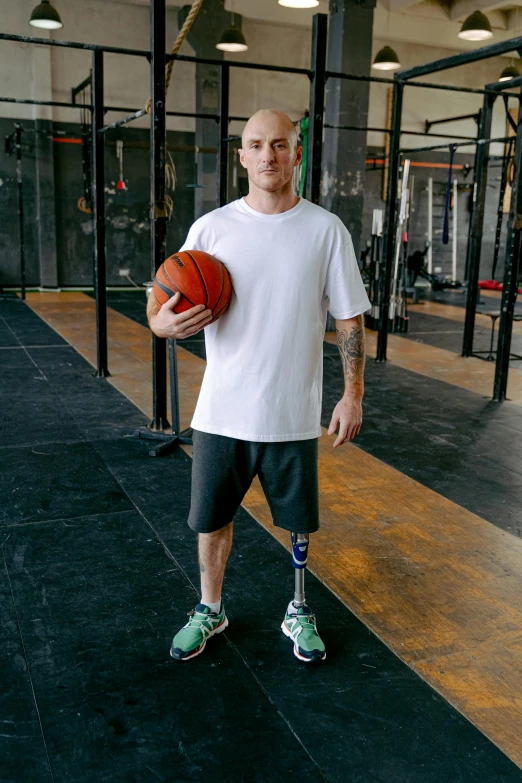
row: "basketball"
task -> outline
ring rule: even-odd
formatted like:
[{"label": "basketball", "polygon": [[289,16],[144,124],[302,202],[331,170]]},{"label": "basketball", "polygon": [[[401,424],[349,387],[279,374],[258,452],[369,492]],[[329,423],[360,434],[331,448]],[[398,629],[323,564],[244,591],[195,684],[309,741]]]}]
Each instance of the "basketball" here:
[{"label": "basketball", "polygon": [[178,291],[181,297],[173,312],[180,313],[202,304],[212,311],[213,317],[209,324],[214,322],[225,312],[229,305],[232,292],[232,287],[229,273],[224,264],[212,256],[204,252],[196,250],[178,252],[167,258],[158,270],[155,277],[153,290],[156,302],[160,307]]}]

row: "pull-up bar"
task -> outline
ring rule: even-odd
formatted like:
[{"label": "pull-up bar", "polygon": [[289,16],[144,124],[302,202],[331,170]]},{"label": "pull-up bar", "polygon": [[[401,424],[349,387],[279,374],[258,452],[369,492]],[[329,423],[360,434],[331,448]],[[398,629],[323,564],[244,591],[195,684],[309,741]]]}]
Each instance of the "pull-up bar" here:
[{"label": "pull-up bar", "polygon": [[5,103],[23,104],[47,106],[53,106],[67,108],[71,108],[90,109],[92,108],[90,104],[82,104],[53,101],[47,101],[28,99],[21,99],[6,97],[0,97],[0,102]]},{"label": "pull-up bar", "polygon": [[26,43],[63,48],[69,48],[88,51],[99,51],[109,53],[120,54],[150,58],[150,53],[149,51],[99,45],[82,43],[78,42],[62,41],[51,39],[0,33],[0,40],[4,40],[22,43]]},{"label": "pull-up bar", "polygon": [[462,65],[484,60],[514,51],[522,50],[522,37],[517,37],[506,41],[478,48],[472,51],[461,53],[422,65],[396,72],[395,80],[404,82],[410,79],[453,68]]},{"label": "pull-up bar", "polygon": [[[408,82],[408,86],[446,91],[460,92],[474,94],[478,94],[482,95],[493,91],[486,86],[485,88],[476,88],[462,87],[426,82]],[[393,86],[395,82],[394,78],[379,77],[347,74],[339,72],[326,71],[326,78],[335,78],[353,81],[358,81],[374,83],[381,83]]]},{"label": "pull-up bar", "polygon": [[[425,128],[426,134],[428,134],[432,126],[439,124],[445,124],[447,123],[461,121],[469,119],[474,119],[478,126],[480,115],[479,111],[475,113],[457,116],[450,117],[433,121],[425,120]],[[434,137],[436,134],[433,134]]]},{"label": "pull-up bar", "polygon": [[[378,132],[390,134],[392,130],[385,128],[366,126],[355,126],[335,124],[325,123],[323,127],[330,129],[335,129],[351,131],[372,132]],[[475,141],[475,137],[464,136],[460,136],[452,134],[435,134],[428,134],[432,138],[449,138],[461,140]],[[403,135],[420,136],[424,137],[428,135],[427,132],[402,130],[399,132]]]},{"label": "pull-up bar", "polygon": [[[476,139],[468,141],[464,141],[453,144],[451,146],[456,147],[471,146],[495,143],[507,143],[511,137],[499,137],[501,138],[483,139]],[[416,148],[400,149],[400,155],[439,150],[443,149],[447,150],[450,144],[440,144],[431,146]]]},{"label": "pull-up bar", "polygon": [[[122,119],[100,129],[100,132],[104,133],[110,130],[123,126],[144,116],[148,115],[147,110],[138,110],[128,116]],[[210,119],[215,121],[219,121],[219,116],[213,114],[184,112],[168,111],[165,116],[184,117],[194,119]],[[122,111],[122,109],[115,109],[111,107],[106,107],[105,112],[110,111]]]}]

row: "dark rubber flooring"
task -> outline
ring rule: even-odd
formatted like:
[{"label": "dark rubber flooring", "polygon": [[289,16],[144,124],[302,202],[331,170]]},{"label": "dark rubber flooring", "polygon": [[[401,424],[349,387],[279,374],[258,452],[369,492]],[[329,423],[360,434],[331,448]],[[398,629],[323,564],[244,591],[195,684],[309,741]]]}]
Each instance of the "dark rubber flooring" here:
[{"label": "dark rubber flooring", "polygon": [[343,783],[521,783],[522,773],[496,747],[394,655],[319,582],[308,574],[308,594],[328,649],[328,661],[320,667],[303,668],[278,628],[294,585],[289,554],[241,508],[236,520],[236,539],[223,591],[231,624],[226,633],[212,640],[204,654],[187,663],[173,662],[168,655],[170,640],[196,601],[198,574],[194,535],[187,527],[191,461],[179,448],[162,460],[147,457],[147,444],[126,436],[146,418],[105,380],[92,378],[92,368],[21,302],[0,304],[1,411],[0,472],[2,567],[0,571],[0,649],[1,783],[68,783],[168,781],[252,783],[333,781]]},{"label": "dark rubber flooring", "polygon": [[[467,289],[448,289],[440,291],[433,291],[429,288],[424,288],[421,293],[421,297],[425,299],[443,304],[447,304],[457,306],[466,309]],[[487,307],[492,309],[501,303],[494,297],[488,296],[486,292],[480,295],[478,305],[483,308]]]},{"label": "dark rubber flooring", "polygon": [[[401,337],[453,352],[461,355],[463,342],[464,324],[451,319],[427,314],[417,310],[415,311],[409,309],[409,328],[407,333],[396,333]],[[485,357],[489,355],[491,340],[491,329],[476,325],[474,331],[473,351],[482,352],[481,356]],[[511,352],[522,356],[522,337],[514,334],[512,338]],[[499,329],[499,319],[496,319],[493,348],[495,352]],[[514,368],[522,368],[522,361],[514,359],[509,365]]]},{"label": "dark rubber flooring", "polygon": [[[365,377],[364,424],[356,442],[359,447],[447,498],[475,513],[516,536],[522,537],[522,408],[508,402],[498,404],[470,391],[412,372],[389,363],[382,365],[369,358]],[[331,414],[343,391],[342,367],[336,346],[324,342],[324,382],[322,423],[325,428],[329,426]],[[133,292],[108,292],[108,305],[146,326],[144,296]],[[205,358],[204,337],[200,334],[179,343],[200,358]],[[460,327],[455,321],[420,314],[417,322],[427,319]],[[456,344],[460,336],[453,335]]]}]

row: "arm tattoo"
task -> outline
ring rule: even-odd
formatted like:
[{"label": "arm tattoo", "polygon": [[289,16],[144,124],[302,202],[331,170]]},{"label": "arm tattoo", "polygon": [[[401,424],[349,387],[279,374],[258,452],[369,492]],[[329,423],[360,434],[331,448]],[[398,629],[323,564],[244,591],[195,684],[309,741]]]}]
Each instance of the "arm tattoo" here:
[{"label": "arm tattoo", "polygon": [[337,331],[337,344],[341,357],[344,371],[346,390],[349,387],[362,387],[365,362],[365,349],[364,316],[357,316],[356,323],[349,332],[343,329]]},{"label": "arm tattoo", "polygon": [[200,572],[203,573],[206,571],[205,566],[202,564],[200,564]]}]

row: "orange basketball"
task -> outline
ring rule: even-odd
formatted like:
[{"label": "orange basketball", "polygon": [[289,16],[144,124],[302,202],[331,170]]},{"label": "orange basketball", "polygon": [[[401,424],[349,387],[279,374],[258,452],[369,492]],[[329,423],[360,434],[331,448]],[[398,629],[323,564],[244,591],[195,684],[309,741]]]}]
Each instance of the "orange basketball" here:
[{"label": "orange basketball", "polygon": [[196,250],[182,251],[167,258],[158,270],[155,277],[153,291],[157,303],[160,307],[177,292],[181,294],[180,300],[173,310],[178,314],[198,305],[202,304],[212,311],[213,317],[209,324],[214,322],[225,312],[229,305],[232,292],[232,287],[229,273],[224,264],[212,256],[204,252]]}]

